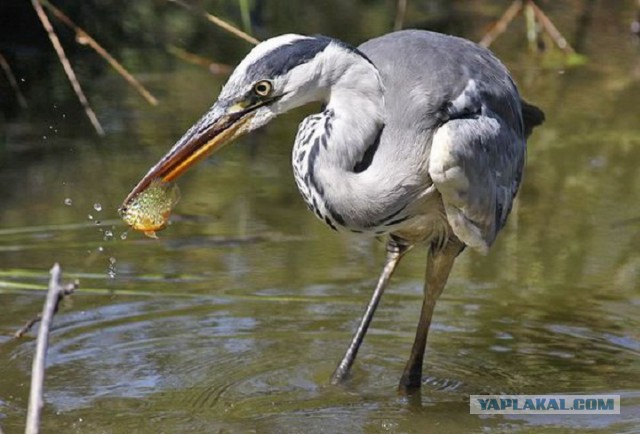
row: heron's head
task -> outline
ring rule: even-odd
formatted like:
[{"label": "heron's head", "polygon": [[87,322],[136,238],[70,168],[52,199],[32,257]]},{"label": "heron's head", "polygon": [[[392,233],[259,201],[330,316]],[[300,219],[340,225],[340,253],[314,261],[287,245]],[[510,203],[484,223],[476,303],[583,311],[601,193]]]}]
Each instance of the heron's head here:
[{"label": "heron's head", "polygon": [[337,52],[342,51],[354,56],[363,56],[353,49],[333,39],[322,36],[305,36],[289,34],[272,38],[257,45],[238,65],[223,88],[217,100],[198,122],[194,124],[159,162],[152,168],[131,193],[127,199],[147,188],[153,180],[158,179],[167,182],[174,180],[200,159],[242,135],[263,126],[280,114],[310,102],[326,99],[332,82],[340,77],[341,69],[348,66],[335,61]]}]

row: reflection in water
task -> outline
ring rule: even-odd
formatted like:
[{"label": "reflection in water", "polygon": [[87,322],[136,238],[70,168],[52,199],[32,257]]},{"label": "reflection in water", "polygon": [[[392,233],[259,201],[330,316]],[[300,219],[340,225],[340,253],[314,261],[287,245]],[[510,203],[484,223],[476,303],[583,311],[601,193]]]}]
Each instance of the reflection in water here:
[{"label": "reflection in water", "polygon": [[[328,387],[328,379],[370,294],[384,252],[381,242],[332,234],[307,211],[297,193],[289,167],[291,142],[302,113],[293,114],[200,167],[181,182],[183,199],[171,224],[156,242],[126,231],[115,211],[133,183],[211,103],[222,81],[187,65],[146,77],[148,85],[164,92],[162,105],[151,110],[105,76],[93,85],[114,91],[96,102],[98,113],[108,113],[109,137],[97,144],[91,134],[73,133],[83,113],[63,117],[62,108],[42,110],[29,121],[8,122],[1,141],[0,278],[0,425],[8,432],[22,430],[34,341],[12,341],[9,335],[40,308],[51,262],[59,260],[68,276],[81,278],[81,289],[63,305],[56,319],[48,362],[44,424],[52,432],[403,432],[533,431],[589,428],[609,432],[633,431],[640,423],[640,201],[640,125],[637,118],[639,52],[618,23],[628,11],[623,4],[593,6],[576,30],[589,64],[567,70],[550,56],[539,57],[523,51],[517,28],[494,47],[515,74],[524,96],[545,108],[549,120],[531,139],[524,184],[509,225],[486,258],[467,251],[460,258],[438,308],[429,344],[422,395],[412,403],[394,392],[411,344],[420,303],[425,253],[417,249],[403,263],[376,316],[350,382],[343,387]],[[477,417],[469,415],[467,398],[470,393],[621,393],[623,414],[616,417]],[[350,2],[336,2],[329,15],[312,2],[290,6],[319,30],[354,41],[386,30],[382,6],[371,7],[364,18]],[[454,2],[433,2],[434,10],[409,10],[408,20],[418,23],[432,16],[455,16],[454,31],[475,39],[482,32],[461,25],[483,26],[481,8],[456,14]],[[571,34],[574,12],[559,4],[554,17]],[[237,52],[222,58],[232,62],[247,50],[238,44]],[[282,22],[274,33],[292,29]]]}]

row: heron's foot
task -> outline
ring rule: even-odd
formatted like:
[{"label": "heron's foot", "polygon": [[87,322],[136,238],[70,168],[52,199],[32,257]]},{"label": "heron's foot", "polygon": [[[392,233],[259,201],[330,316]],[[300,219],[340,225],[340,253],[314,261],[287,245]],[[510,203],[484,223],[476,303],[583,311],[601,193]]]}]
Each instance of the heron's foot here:
[{"label": "heron's foot", "polygon": [[350,367],[346,366],[342,363],[340,363],[334,372],[331,378],[331,385],[339,385],[344,383],[348,379],[350,372]]},{"label": "heron's foot", "polygon": [[422,392],[421,388],[406,388],[400,385],[398,389],[398,395],[405,399],[410,409],[418,410],[422,409]]},{"label": "heron's foot", "polygon": [[413,370],[408,372],[403,373],[399,383],[398,388],[399,393],[406,395],[410,395],[416,393],[414,392],[420,391],[422,383],[422,371],[417,371]]}]

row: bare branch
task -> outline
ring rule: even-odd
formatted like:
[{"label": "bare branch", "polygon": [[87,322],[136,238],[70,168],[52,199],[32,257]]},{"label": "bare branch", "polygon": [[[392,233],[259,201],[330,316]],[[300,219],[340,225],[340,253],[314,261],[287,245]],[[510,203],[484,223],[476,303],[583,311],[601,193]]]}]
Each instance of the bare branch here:
[{"label": "bare branch", "polygon": [[397,4],[396,15],[394,23],[394,30],[397,31],[401,30],[403,28],[406,12],[408,0],[397,0]]},{"label": "bare branch", "polygon": [[554,41],[558,47],[564,51],[569,54],[575,54],[575,51],[547,16],[533,1],[529,0],[529,4],[533,11],[537,19],[545,30],[545,31]]},{"label": "bare branch", "polygon": [[84,45],[88,45],[93,49],[136,90],[150,104],[154,106],[158,104],[158,100],[131,74],[109,53],[83,29],[76,24],[65,14],[59,9],[46,0],[40,0],[43,6],[50,10],[56,18],[72,29],[76,32],[76,38],[77,42]]},{"label": "bare branch", "polygon": [[515,0],[504,13],[501,17],[491,28],[485,35],[479,43],[480,45],[488,48],[507,28],[513,20],[521,11],[523,7],[522,0]]},{"label": "bare branch", "polygon": [[[544,30],[553,40],[557,46],[568,54],[575,54],[575,51],[555,26],[549,18],[536,4],[533,0],[525,0],[526,4],[521,0],[515,0],[509,7],[502,16],[483,37],[479,44],[485,47],[489,47],[497,38],[501,34],[506,30],[508,26],[518,14],[520,14],[525,6],[527,11],[532,11],[534,17],[540,24]],[[535,30],[532,37],[531,33],[528,35],[530,41],[535,40]],[[532,23],[533,19],[528,21],[528,25],[529,29],[533,29]]]},{"label": "bare branch", "polygon": [[187,51],[179,47],[172,45],[168,45],[167,48],[168,52],[184,62],[208,68],[211,73],[217,75],[224,75],[228,74],[232,71],[232,67],[229,65],[215,62],[210,59],[204,57]]},{"label": "bare branch", "polygon": [[[22,327],[14,333],[14,338],[18,339],[20,338],[30,331],[32,327],[36,324],[42,319],[42,315],[39,313],[31,319]],[[59,304],[64,297],[73,293],[77,289],[79,285],[78,281],[74,282],[75,283],[64,285],[60,290],[58,296],[58,300],[56,304],[54,313],[57,313]]]},{"label": "bare branch", "polygon": [[54,30],[39,0],[31,0],[32,4],[39,18],[49,37],[53,46],[56,51],[62,65],[75,93],[84,109],[85,112],[97,133],[101,136],[105,134],[104,130],[88,101],[78,81],[74,71]]},{"label": "bare branch", "polygon": [[14,338],[17,339],[21,338],[23,336],[30,331],[32,327],[40,321],[42,317],[40,313],[38,313],[35,317],[31,319],[22,327],[17,331],[14,334]]},{"label": "bare branch", "polygon": [[192,6],[185,2],[181,0],[167,0],[174,3],[194,13],[198,13],[209,21],[226,31],[233,34],[238,37],[256,46],[259,42],[257,39],[234,26],[219,18],[207,12],[202,10],[198,10]]},{"label": "bare branch", "polygon": [[19,87],[15,76],[8,62],[4,56],[0,52],[0,66],[3,70],[5,74],[10,85],[16,94],[17,100],[19,104],[22,108],[27,108],[27,102],[22,93]]},{"label": "bare branch", "polygon": [[38,335],[36,347],[36,352],[32,367],[31,385],[25,434],[37,434],[39,431],[41,410],[43,406],[43,388],[45,373],[46,352],[48,347],[49,331],[59,299],[59,294],[61,290],[61,267],[56,263],[50,271],[51,276],[46,301],[42,313],[42,318]]}]

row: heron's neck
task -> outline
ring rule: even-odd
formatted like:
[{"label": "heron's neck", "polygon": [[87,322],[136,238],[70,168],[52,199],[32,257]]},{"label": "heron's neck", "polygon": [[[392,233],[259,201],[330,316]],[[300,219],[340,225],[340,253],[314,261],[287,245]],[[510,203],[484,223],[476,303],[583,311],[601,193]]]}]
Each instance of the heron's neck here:
[{"label": "heron's neck", "polygon": [[347,67],[330,71],[320,79],[326,87],[326,107],[323,112],[307,118],[300,127],[294,148],[294,167],[296,180],[303,196],[312,209],[331,226],[345,226],[353,229],[361,227],[364,221],[372,217],[366,214],[368,197],[372,191],[367,180],[375,179],[365,174],[371,163],[384,123],[384,89],[377,69],[364,58],[350,54],[351,63]]},{"label": "heron's neck", "polygon": [[356,164],[361,161],[367,149],[376,139],[384,123],[383,113],[384,105],[384,90],[378,73],[374,66],[363,59],[339,76],[329,89],[329,95],[326,104],[325,114],[333,117],[330,121],[331,128],[327,146],[320,156],[324,163],[323,168],[352,172]]}]

